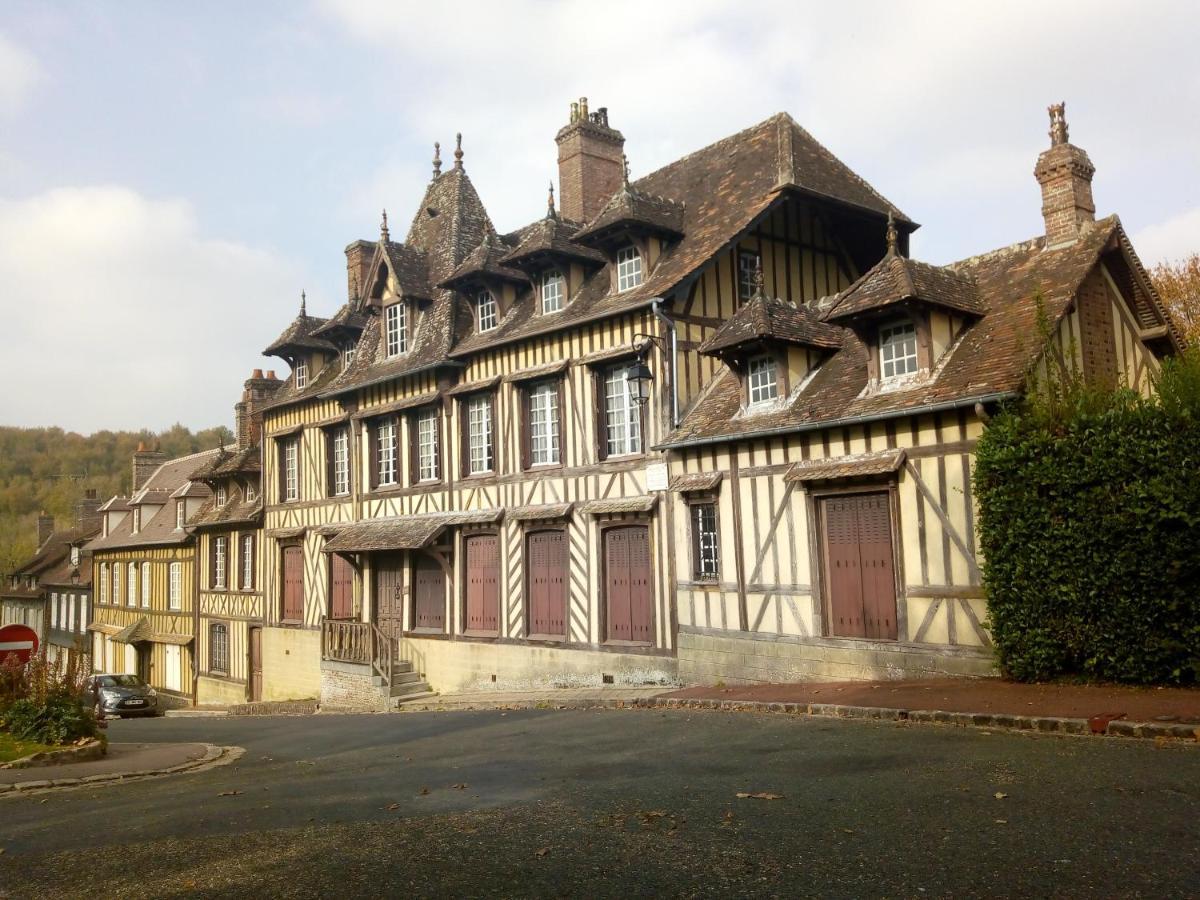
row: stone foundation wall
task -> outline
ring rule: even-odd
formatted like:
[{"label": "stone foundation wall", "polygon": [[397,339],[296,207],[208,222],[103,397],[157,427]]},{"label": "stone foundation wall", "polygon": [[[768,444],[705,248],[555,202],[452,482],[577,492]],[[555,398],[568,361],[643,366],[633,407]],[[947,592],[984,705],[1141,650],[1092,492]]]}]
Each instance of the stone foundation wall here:
[{"label": "stone foundation wall", "polygon": [[953,676],[988,677],[997,674],[990,651],[980,649],[864,640],[752,635],[744,632],[680,627],[678,638],[678,670],[681,681],[691,685],[773,683],[803,681],[832,681],[910,679]]},{"label": "stone foundation wall", "polygon": [[263,672],[263,700],[267,701],[317,698],[321,692],[320,630],[313,629],[265,627],[262,634]]},{"label": "stone foundation wall", "polygon": [[386,688],[373,684],[372,667],[326,660],[322,662],[320,689],[320,705],[322,709],[383,710],[387,708]]},{"label": "stone foundation wall", "polygon": [[197,701],[199,705],[222,705],[241,704],[246,702],[247,686],[243,683],[201,675],[198,679],[197,686]]}]

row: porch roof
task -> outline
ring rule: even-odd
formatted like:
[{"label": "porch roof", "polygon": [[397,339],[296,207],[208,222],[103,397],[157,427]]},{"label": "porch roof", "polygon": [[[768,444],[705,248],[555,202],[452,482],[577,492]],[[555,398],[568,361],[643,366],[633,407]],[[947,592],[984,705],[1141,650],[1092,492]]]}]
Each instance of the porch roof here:
[{"label": "porch roof", "polygon": [[901,447],[881,451],[856,454],[820,459],[811,459],[795,463],[788,471],[784,478],[785,482],[800,482],[839,479],[889,474],[897,471],[904,462],[905,452]]},{"label": "porch roof", "polygon": [[471,524],[487,524],[497,521],[504,513],[500,508],[470,511],[452,512],[379,519],[343,525],[326,544],[322,551],[331,553],[365,552],[391,550],[415,550],[429,546],[446,527]]}]

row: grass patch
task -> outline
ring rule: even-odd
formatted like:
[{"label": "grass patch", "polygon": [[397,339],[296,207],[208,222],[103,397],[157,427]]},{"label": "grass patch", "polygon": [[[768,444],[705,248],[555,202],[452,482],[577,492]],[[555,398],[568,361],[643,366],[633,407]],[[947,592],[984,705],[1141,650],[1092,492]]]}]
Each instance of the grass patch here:
[{"label": "grass patch", "polygon": [[62,747],[42,744],[35,742],[19,740],[9,733],[0,732],[0,763],[8,763],[34,753],[50,750],[60,749]]}]

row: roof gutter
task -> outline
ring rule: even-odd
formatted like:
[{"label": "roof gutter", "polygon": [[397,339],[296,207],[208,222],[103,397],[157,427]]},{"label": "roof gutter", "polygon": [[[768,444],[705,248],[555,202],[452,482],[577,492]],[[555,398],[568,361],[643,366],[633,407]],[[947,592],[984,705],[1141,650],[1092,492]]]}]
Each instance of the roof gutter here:
[{"label": "roof gutter", "polygon": [[916,415],[949,411],[1012,399],[1020,396],[1018,391],[1002,391],[934,404],[930,404],[883,412],[766,429],[751,430],[712,437],[666,442],[651,448],[657,450],[670,450],[726,443],[746,439],[758,439],[882,421]]}]

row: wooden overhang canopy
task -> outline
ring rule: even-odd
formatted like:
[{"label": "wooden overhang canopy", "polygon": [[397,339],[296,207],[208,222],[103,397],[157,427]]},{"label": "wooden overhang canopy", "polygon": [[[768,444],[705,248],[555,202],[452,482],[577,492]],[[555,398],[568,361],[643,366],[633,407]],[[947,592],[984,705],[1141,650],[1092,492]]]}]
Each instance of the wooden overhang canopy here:
[{"label": "wooden overhang canopy", "polygon": [[484,235],[483,242],[438,286],[459,291],[467,291],[473,286],[501,282],[508,282],[521,287],[529,285],[529,278],[524,272],[506,265],[501,261],[509,254],[509,248],[502,244],[489,232]]},{"label": "wooden overhang canopy", "polygon": [[508,519],[515,521],[537,521],[566,518],[570,515],[573,506],[571,502],[550,504],[530,505],[509,509],[506,514]]},{"label": "wooden overhang canopy", "polygon": [[417,550],[430,547],[445,528],[458,525],[485,524],[497,522],[504,513],[500,508],[476,511],[410,516],[372,520],[345,525],[324,546],[323,553],[350,553],[401,550]]},{"label": "wooden overhang canopy", "polygon": [[820,459],[813,459],[797,462],[785,474],[784,481],[788,483],[835,480],[886,475],[896,472],[903,465],[906,455],[904,449],[893,448],[887,450]]},{"label": "wooden overhang canopy", "polygon": [[601,266],[607,262],[603,254],[575,242],[573,238],[579,226],[561,221],[551,207],[546,217],[530,228],[514,249],[500,261],[504,265],[533,274],[554,266],[574,262],[586,265]]},{"label": "wooden overhang canopy", "polygon": [[626,498],[606,499],[593,500],[583,503],[580,508],[583,513],[590,515],[607,515],[625,513],[643,513],[650,512],[656,505],[658,499],[657,495],[645,495]]},{"label": "wooden overhang canopy", "polygon": [[669,485],[670,490],[679,493],[695,493],[715,490],[719,485],[723,476],[720,471],[701,472],[678,475],[672,478]]}]

